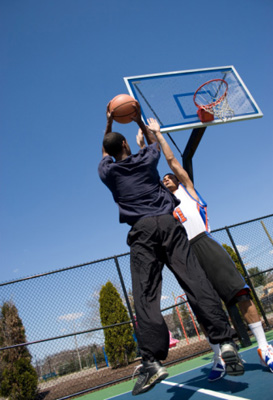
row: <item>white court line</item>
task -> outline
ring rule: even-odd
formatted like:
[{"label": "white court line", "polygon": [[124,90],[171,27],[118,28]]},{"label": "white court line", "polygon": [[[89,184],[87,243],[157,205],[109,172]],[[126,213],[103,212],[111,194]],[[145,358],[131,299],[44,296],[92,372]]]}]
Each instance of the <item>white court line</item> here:
[{"label": "white court line", "polygon": [[[223,399],[228,400],[252,400],[246,398],[235,396],[230,395],[222,393],[212,391],[212,390],[201,389],[197,389],[197,388],[182,384],[177,384],[172,382],[164,381],[164,380],[159,383],[161,383],[172,386],[183,387],[190,390],[197,392],[202,393]],[[190,372],[210,364],[212,363],[210,362],[203,365],[194,368],[175,375],[171,377],[170,378],[170,379],[185,373]],[[117,398],[125,394],[131,393],[131,391],[127,391],[127,392],[122,393],[111,397],[106,400],[110,400],[116,398]],[[258,347],[259,346],[254,346],[249,349],[245,350],[241,350],[240,353],[244,353],[252,350]],[[273,345],[273,340],[272,340],[268,342]]]},{"label": "white court line", "polygon": [[163,380],[161,383],[172,386],[178,387],[182,387],[185,389],[191,390],[195,392],[207,394],[207,395],[215,397],[222,399],[231,400],[252,400],[246,398],[235,396],[217,392],[211,390],[205,389],[198,389],[197,387],[193,387],[188,385],[182,384],[178,384],[176,383]]}]

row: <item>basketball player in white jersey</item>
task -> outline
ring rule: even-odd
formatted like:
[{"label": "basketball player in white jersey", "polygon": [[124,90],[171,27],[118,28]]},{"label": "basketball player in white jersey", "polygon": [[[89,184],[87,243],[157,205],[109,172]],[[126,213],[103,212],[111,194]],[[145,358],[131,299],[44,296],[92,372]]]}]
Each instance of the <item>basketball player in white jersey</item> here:
[{"label": "basketball player in white jersey", "polygon": [[[160,127],[156,119],[150,118],[148,122],[150,130],[154,133],[159,143],[173,174],[166,174],[163,179],[164,185],[181,201],[179,206],[174,209],[174,215],[185,227],[191,246],[197,256],[198,260],[221,299],[228,305],[237,303],[245,320],[256,339],[258,344],[258,353],[263,364],[268,367],[271,372],[273,372],[273,347],[267,342],[260,318],[256,308],[249,294],[250,290],[233,262],[231,258],[221,245],[210,235],[209,231],[207,215],[207,205],[195,188],[187,173],[175,157],[170,147],[160,132]],[[208,340],[214,353],[214,363],[208,379],[212,381],[219,379],[225,374],[225,367],[220,355],[220,349],[219,345],[212,345]],[[144,144],[140,130],[137,137],[138,144],[142,147]]]}]

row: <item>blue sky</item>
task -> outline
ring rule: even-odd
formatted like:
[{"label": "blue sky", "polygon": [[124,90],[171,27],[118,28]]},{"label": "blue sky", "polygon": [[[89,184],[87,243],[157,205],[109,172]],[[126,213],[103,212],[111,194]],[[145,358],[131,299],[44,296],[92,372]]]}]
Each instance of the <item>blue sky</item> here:
[{"label": "blue sky", "polygon": [[[273,169],[272,116],[272,70],[273,64],[272,45],[273,29],[272,25],[273,5],[272,0],[231,0],[227,2],[212,0],[206,4],[200,0],[185,2],[178,0],[167,2],[153,0],[133,2],[128,1],[54,0],[40,1],[30,0],[18,1],[2,0],[0,6],[1,144],[0,148],[1,216],[1,282],[11,280],[127,252],[126,238],[129,226],[118,223],[118,211],[107,188],[99,180],[97,166],[101,158],[101,146],[106,119],[105,110],[107,102],[117,94],[128,92],[122,77],[146,74],[230,65],[234,65],[264,114],[260,119],[210,127],[206,131],[193,160],[195,185],[208,203],[211,229],[215,229],[272,213],[272,173]],[[133,151],[138,151],[135,142],[136,124],[113,126],[128,138]],[[182,152],[192,131],[173,132],[172,136]],[[159,167],[161,175],[166,172],[166,164],[162,156]]]}]

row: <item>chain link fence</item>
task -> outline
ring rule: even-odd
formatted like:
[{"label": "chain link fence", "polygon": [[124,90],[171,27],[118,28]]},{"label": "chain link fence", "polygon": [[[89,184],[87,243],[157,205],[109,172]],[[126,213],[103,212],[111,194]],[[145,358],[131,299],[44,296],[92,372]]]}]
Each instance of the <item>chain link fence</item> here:
[{"label": "chain link fence", "polygon": [[[17,343],[5,342],[0,351],[6,351],[25,345],[32,356],[32,365],[36,370],[39,381],[37,400],[68,399],[77,394],[83,394],[131,377],[136,366],[141,362],[137,354],[135,360],[126,366],[113,369],[109,363],[105,347],[104,329],[113,329],[113,326],[102,327],[100,315],[99,296],[102,287],[109,281],[115,286],[128,312],[128,321],[117,321],[124,325],[134,323],[134,312],[131,293],[131,281],[129,253],[26,278],[0,284],[0,299],[1,305],[7,302],[14,304],[25,329],[26,343]],[[271,316],[273,311],[273,214],[261,218],[217,230],[211,233],[219,243],[232,247],[237,254],[244,269],[246,281],[254,288],[258,306],[266,329],[270,329]],[[161,304],[162,312],[170,332],[170,349],[168,357],[164,364],[179,362],[210,350],[194,316],[175,278],[168,269],[164,267]],[[0,373],[3,368],[0,364]]]}]

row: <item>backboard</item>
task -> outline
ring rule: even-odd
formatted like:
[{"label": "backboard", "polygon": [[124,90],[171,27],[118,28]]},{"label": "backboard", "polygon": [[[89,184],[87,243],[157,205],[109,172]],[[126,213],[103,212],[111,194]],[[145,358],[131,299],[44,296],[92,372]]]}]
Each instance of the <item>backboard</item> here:
[{"label": "backboard", "polygon": [[[131,96],[135,98],[140,104],[142,113],[145,123],[147,123],[147,118],[156,118],[160,124],[162,133],[186,129],[190,129],[223,123],[262,117],[262,113],[246,86],[233,66],[226,66],[222,67],[190,70],[128,77],[124,77],[125,84]],[[193,100],[194,93],[198,88],[206,82],[213,79],[223,79],[227,82],[228,86],[227,100],[234,113],[232,117],[225,121],[216,117],[213,121],[204,123],[200,121],[197,115],[197,108]]]}]

